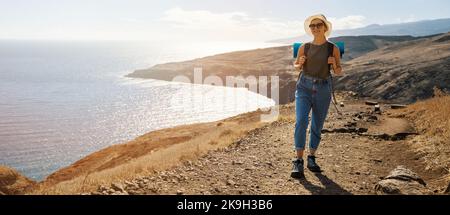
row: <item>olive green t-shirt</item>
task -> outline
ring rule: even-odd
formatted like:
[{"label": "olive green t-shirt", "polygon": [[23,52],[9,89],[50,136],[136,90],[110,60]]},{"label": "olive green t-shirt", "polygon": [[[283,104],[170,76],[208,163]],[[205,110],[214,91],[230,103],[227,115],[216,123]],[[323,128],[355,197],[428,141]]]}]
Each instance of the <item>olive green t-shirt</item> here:
[{"label": "olive green t-shirt", "polygon": [[308,53],[306,53],[307,58],[304,66],[303,69],[305,75],[313,77],[322,79],[326,79],[329,77],[328,52],[328,42],[325,43],[321,45],[315,45],[311,43],[309,48]]}]

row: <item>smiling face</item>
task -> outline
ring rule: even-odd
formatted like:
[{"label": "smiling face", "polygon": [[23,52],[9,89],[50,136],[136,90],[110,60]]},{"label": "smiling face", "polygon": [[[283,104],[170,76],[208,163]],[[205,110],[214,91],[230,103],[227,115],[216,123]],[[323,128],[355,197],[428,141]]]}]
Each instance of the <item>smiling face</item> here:
[{"label": "smiling face", "polygon": [[327,27],[323,21],[319,19],[315,19],[311,21],[310,26],[309,26],[311,31],[314,36],[314,37],[323,36],[324,36],[326,31],[328,30]]}]

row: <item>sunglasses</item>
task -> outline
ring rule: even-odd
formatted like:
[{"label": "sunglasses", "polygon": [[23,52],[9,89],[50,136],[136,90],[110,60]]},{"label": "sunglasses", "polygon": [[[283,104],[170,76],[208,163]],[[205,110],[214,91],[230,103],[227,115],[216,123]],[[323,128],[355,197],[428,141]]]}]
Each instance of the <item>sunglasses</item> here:
[{"label": "sunglasses", "polygon": [[318,23],[316,24],[311,24],[310,23],[309,28],[322,28],[324,25],[324,23]]}]

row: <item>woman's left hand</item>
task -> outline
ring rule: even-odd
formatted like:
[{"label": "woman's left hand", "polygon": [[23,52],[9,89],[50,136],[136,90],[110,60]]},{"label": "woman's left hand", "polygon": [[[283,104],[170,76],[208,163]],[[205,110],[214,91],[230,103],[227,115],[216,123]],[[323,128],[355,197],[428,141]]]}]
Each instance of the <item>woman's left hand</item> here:
[{"label": "woman's left hand", "polygon": [[328,64],[332,64],[333,66],[336,65],[336,59],[333,57],[329,57],[328,60]]}]

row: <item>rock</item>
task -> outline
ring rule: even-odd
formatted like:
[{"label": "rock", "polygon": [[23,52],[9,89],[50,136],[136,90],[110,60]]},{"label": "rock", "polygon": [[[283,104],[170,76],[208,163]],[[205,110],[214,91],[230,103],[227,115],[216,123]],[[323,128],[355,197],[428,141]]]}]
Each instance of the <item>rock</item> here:
[{"label": "rock", "polygon": [[97,190],[99,192],[103,192],[108,190],[108,188],[106,186],[102,185],[100,185]]},{"label": "rock", "polygon": [[445,191],[444,190],[444,194],[450,194],[450,181]]},{"label": "rock", "polygon": [[193,161],[187,160],[189,161],[185,161],[184,164],[184,165],[190,167],[188,166],[192,166],[193,163],[191,162]]},{"label": "rock", "polygon": [[416,173],[408,169],[403,166],[398,166],[397,168],[392,171],[391,172],[385,179],[395,179],[407,181],[416,181],[424,186],[426,186],[426,184],[424,180],[419,177]]},{"label": "rock", "polygon": [[243,163],[244,162],[238,161],[232,161],[232,165],[242,165]]},{"label": "rock", "polygon": [[251,166],[252,167],[247,167],[243,170],[250,171],[255,170],[255,167]]},{"label": "rock", "polygon": [[110,188],[107,190],[108,194],[113,194],[117,191],[111,188]]},{"label": "rock", "polygon": [[340,102],[340,107],[344,107],[344,103],[342,102]]},{"label": "rock", "polygon": [[137,185],[138,188],[142,188],[146,187],[146,184],[142,182],[139,182]]},{"label": "rock", "polygon": [[175,194],[179,195],[183,195],[184,193],[184,191],[182,190],[177,190],[177,193]]},{"label": "rock", "polygon": [[353,127],[357,125],[357,122],[348,122],[343,126],[348,127]]},{"label": "rock", "polygon": [[112,182],[111,187],[114,191],[118,191],[123,192],[125,191],[123,185],[119,183],[113,183]]},{"label": "rock", "polygon": [[363,133],[368,131],[368,128],[363,128],[361,127],[357,129],[358,134],[359,133]]},{"label": "rock", "polygon": [[372,159],[372,161],[376,163],[380,163],[384,161],[380,159]]},{"label": "rock", "polygon": [[214,189],[215,192],[220,193],[221,192],[220,188],[216,187]]},{"label": "rock", "polygon": [[406,105],[396,104],[392,104],[391,107],[393,109],[397,109],[406,108]]},{"label": "rock", "polygon": [[430,193],[426,188],[421,185],[417,183],[411,183],[404,181],[392,179],[385,179],[379,182],[378,182],[376,186],[375,185],[375,190],[377,194],[394,194],[413,195],[428,194]]},{"label": "rock", "polygon": [[130,186],[134,186],[135,184],[135,183],[125,180],[124,183],[125,184]]},{"label": "rock", "polygon": [[380,105],[375,105],[374,108],[374,112],[377,113],[381,113]]},{"label": "rock", "polygon": [[378,102],[374,101],[365,101],[365,104],[368,105],[378,105]]},{"label": "rock", "polygon": [[320,131],[323,133],[330,133],[333,131],[329,129],[325,129],[325,128]]},{"label": "rock", "polygon": [[390,172],[388,176],[385,177],[375,185],[375,190],[377,194],[402,194],[411,195],[426,194],[430,194],[431,192],[426,186],[426,184],[424,180],[420,178],[417,174],[410,170],[402,166],[399,166]]},{"label": "rock", "polygon": [[150,186],[147,188],[150,192],[154,193],[158,193],[159,190],[158,187],[154,186]]},{"label": "rock", "polygon": [[234,186],[236,184],[233,180],[229,179],[230,180],[227,180],[226,184],[230,186]]},{"label": "rock", "polygon": [[127,192],[131,195],[142,195],[143,193],[143,191],[139,190],[131,190]]},{"label": "rock", "polygon": [[391,140],[402,140],[406,139],[407,136],[412,135],[418,135],[418,133],[412,132],[403,132],[401,133],[397,133],[391,136]]},{"label": "rock", "polygon": [[128,184],[126,180],[125,182],[124,182],[126,186],[125,185],[125,189],[128,189],[126,190],[131,189],[138,189],[139,187],[139,185],[133,182],[128,182]]},{"label": "rock", "polygon": [[378,119],[378,117],[374,115],[370,115],[370,117],[369,115],[367,119],[369,122],[369,120],[373,121],[377,121]]},{"label": "rock", "polygon": [[353,115],[355,117],[359,119],[362,119],[363,117],[362,113],[363,115],[362,111],[361,113],[357,113]]},{"label": "rock", "polygon": [[374,137],[379,138],[385,140],[390,140],[391,139],[391,135],[384,133],[380,134],[374,135]]}]

